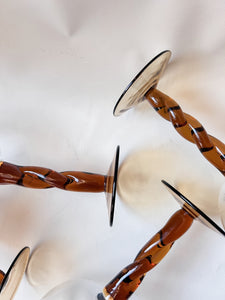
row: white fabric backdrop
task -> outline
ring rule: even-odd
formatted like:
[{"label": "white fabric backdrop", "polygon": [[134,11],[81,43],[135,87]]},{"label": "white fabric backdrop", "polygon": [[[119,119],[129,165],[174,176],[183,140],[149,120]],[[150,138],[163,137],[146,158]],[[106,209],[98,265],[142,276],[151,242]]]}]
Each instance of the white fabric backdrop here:
[{"label": "white fabric backdrop", "polygon": [[[0,6],[0,101],[1,106],[0,131],[0,156],[2,160],[22,165],[36,165],[48,167],[59,171],[68,170],[81,170],[105,174],[118,143],[121,147],[121,161],[135,162],[130,155],[147,153],[144,184],[136,174],[142,173],[136,163],[133,174],[121,168],[120,182],[121,190],[125,187],[133,205],[117,198],[114,228],[109,229],[104,194],[72,193],[54,189],[44,190],[34,190],[13,186],[2,186],[0,218],[1,237],[0,248],[0,266],[5,270],[16,253],[25,245],[30,246],[32,251],[44,242],[54,246],[50,253],[49,265],[38,265],[44,270],[38,286],[32,287],[25,276],[14,299],[40,299],[51,287],[63,281],[80,279],[92,281],[101,288],[135,257],[137,253],[150,237],[157,232],[178,206],[169,194],[165,192],[159,181],[163,177],[188,192],[191,200],[202,206],[219,224],[218,193],[225,179],[198,152],[195,146],[182,139],[168,122],[159,117],[146,102],[117,119],[113,117],[112,112],[117,99],[129,82],[144,65],[157,54],[166,49],[170,49],[174,55],[158,87],[176,100],[184,110],[199,119],[209,133],[225,142],[224,96],[225,66],[225,5],[224,1],[187,0],[149,1],[143,0],[106,1],[74,0],[22,1],[2,0]],[[225,239],[196,222],[187,234],[178,241],[165,259],[147,276],[133,297],[142,300],[152,299],[156,300],[189,299],[222,300],[225,296],[224,284],[225,270]],[[159,163],[165,157],[170,158],[170,164]],[[135,192],[141,195],[140,200],[134,197]],[[134,183],[129,185],[130,175]]]}]

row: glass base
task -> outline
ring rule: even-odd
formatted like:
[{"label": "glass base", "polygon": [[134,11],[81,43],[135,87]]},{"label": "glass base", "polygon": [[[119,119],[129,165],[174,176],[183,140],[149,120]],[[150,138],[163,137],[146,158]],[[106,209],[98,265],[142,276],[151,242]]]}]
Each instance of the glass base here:
[{"label": "glass base", "polygon": [[194,204],[188,199],[178,191],[172,186],[164,180],[162,180],[162,183],[166,185],[166,186],[170,192],[181,206],[181,207],[189,213],[194,219],[198,219],[201,223],[205,225],[209,228],[221,234],[225,237],[225,231],[220,227],[210,218],[201,210]]},{"label": "glass base", "polygon": [[30,253],[30,249],[28,247],[24,247],[19,253],[14,260],[6,273],[6,274],[2,282],[2,284],[0,288],[0,298],[3,299],[13,299],[14,296],[18,288],[24,274],[27,266]]},{"label": "glass base", "polygon": [[129,109],[133,107],[143,100],[144,95],[153,87],[155,88],[167,65],[171,56],[171,52],[167,50],[162,52],[152,59],[138,74],[131,82],[125,90],[119,99],[114,108],[113,112],[114,116],[118,116]]},{"label": "glass base", "polygon": [[117,182],[119,163],[119,154],[120,148],[121,147],[117,146],[115,155],[109,169],[108,173],[106,177],[106,186],[105,190],[107,202],[108,211],[109,217],[109,221],[111,227],[113,224],[114,215],[115,205],[116,192],[117,186]]}]

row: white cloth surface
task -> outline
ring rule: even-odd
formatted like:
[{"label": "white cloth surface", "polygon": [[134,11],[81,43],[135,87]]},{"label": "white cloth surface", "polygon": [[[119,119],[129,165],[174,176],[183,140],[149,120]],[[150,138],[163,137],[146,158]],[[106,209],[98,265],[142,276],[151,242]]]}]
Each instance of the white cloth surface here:
[{"label": "white cloth surface", "polygon": [[[171,184],[178,182],[180,187],[188,183],[190,187],[190,200],[202,204],[210,216],[221,225],[217,204],[219,192],[225,178],[202,157],[197,148],[180,137],[168,122],[164,121],[146,102],[118,118],[113,117],[112,112],[117,100],[129,82],[146,63],[161,51],[168,49],[172,50],[172,57],[158,88],[175,99],[185,111],[199,120],[209,133],[224,141],[225,77],[225,2],[218,0],[213,1],[197,0],[180,1],[176,0],[160,1],[134,0],[130,1],[76,0],[20,1],[2,0],[0,12],[0,102],[1,106],[0,131],[0,159],[20,165],[33,165],[47,167],[58,171],[81,170],[106,174],[117,144],[121,146],[121,163],[133,153],[152,151],[163,157],[168,149],[172,151],[173,165],[148,165],[154,181],[149,181],[148,189],[152,186],[153,193],[149,193],[149,202],[142,206],[141,200],[131,205],[117,197],[114,227],[110,228],[108,224],[104,194],[73,193],[56,189],[40,190],[27,189],[16,186],[1,186],[0,226],[1,230],[0,249],[0,266],[5,271],[13,258],[22,247],[30,246],[32,250],[44,242],[55,242],[62,245],[60,263],[49,262],[49,278],[55,271],[62,273],[61,281],[89,280],[102,288],[124,267],[132,261],[142,246],[162,227],[173,212],[179,207],[170,195],[154,185],[156,176],[161,180],[161,172]],[[225,256],[225,240],[196,221],[192,227],[173,247],[165,259],[149,273],[132,298],[141,300],[210,299],[224,300]],[[46,286],[32,287],[24,276],[14,300],[39,299],[56,283],[53,276],[46,280]],[[155,198],[163,200],[158,207]]]}]

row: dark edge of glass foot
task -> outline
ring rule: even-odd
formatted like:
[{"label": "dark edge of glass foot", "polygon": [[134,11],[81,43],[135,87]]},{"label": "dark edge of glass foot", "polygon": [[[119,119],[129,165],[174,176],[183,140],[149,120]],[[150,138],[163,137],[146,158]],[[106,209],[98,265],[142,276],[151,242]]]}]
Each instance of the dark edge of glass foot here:
[{"label": "dark edge of glass foot", "polygon": [[18,259],[22,253],[25,249],[29,249],[29,247],[24,247],[17,255],[11,264],[5,275],[5,277],[3,279],[2,283],[0,287],[0,295],[4,287],[8,280],[10,274]]},{"label": "dark edge of glass foot", "polygon": [[120,146],[118,145],[116,149],[115,160],[114,174],[113,181],[113,188],[112,192],[110,208],[109,217],[110,226],[114,225],[113,224],[114,216],[115,206],[116,192],[117,188],[118,170],[119,166],[119,162]]},{"label": "dark edge of glass foot", "polygon": [[225,231],[220,227],[210,218],[194,204],[189,200],[182,194],[167,182],[165,180],[161,180],[161,182],[167,186],[167,188],[168,188],[174,192],[179,198],[185,202],[201,216],[206,222],[205,226],[207,223],[207,222],[217,231],[225,237]]},{"label": "dark edge of glass foot", "polygon": [[97,299],[100,300],[105,300],[105,298],[102,293],[100,293],[97,295]]},{"label": "dark edge of glass foot", "polygon": [[[133,84],[145,70],[146,68],[162,55],[167,52],[170,52],[170,50],[165,50],[161,52],[148,62],[138,73],[128,85],[123,92],[119,98],[115,106],[114,105],[113,114],[115,116],[119,116],[120,114],[121,113],[117,114],[116,115],[116,111],[117,107],[122,99],[123,99],[124,96]],[[125,108],[124,111],[129,110]]]}]

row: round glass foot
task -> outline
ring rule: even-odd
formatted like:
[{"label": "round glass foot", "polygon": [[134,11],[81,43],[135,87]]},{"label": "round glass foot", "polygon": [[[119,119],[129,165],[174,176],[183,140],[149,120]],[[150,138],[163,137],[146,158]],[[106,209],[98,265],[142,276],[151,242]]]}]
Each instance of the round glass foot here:
[{"label": "round glass foot", "polygon": [[119,165],[119,154],[120,148],[121,147],[117,146],[115,155],[109,169],[106,179],[106,186],[105,190],[107,203],[109,218],[109,222],[111,227],[113,224],[114,215],[115,207],[115,202],[117,186],[118,169]]},{"label": "round glass foot", "polygon": [[18,288],[24,274],[27,266],[30,253],[30,248],[26,247],[21,250],[12,263],[5,275],[3,279],[2,283],[0,287],[0,298],[5,300],[8,299],[13,299],[14,296]]},{"label": "round glass foot", "polygon": [[166,186],[170,192],[181,206],[184,210],[188,212],[194,219],[198,219],[198,220],[209,228],[221,234],[225,237],[225,231],[220,227],[210,218],[194,204],[183,195],[167,182],[164,180],[162,180],[162,183],[166,185]]},{"label": "round glass foot", "polygon": [[150,88],[154,87],[155,88],[167,65],[171,56],[171,52],[168,50],[162,52],[152,59],[136,76],[127,87],[119,99],[114,108],[113,115],[118,116],[129,109],[136,105],[143,100],[144,96]]}]

